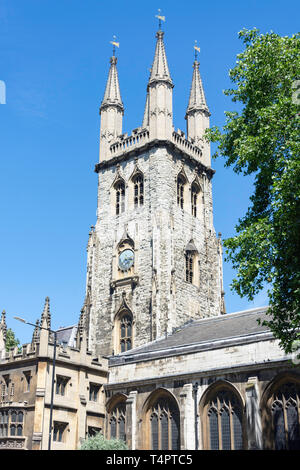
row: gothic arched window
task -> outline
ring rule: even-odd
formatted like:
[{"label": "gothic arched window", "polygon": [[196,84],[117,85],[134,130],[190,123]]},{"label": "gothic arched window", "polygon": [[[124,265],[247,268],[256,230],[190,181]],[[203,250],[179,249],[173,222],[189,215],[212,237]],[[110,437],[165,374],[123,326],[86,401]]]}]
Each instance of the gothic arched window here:
[{"label": "gothic arched window", "polygon": [[132,318],[131,314],[127,313],[126,313],[121,316],[119,321],[120,329],[120,352],[124,352],[129,350],[132,349]]},{"label": "gothic arched window", "polygon": [[182,176],[184,175],[178,175],[177,180],[177,203],[183,210],[184,204],[184,187],[186,182],[184,177]]},{"label": "gothic arched window", "polygon": [[109,414],[109,438],[111,439],[115,438],[121,440],[126,441],[126,403],[122,402],[115,405]]},{"label": "gothic arched window", "polygon": [[240,450],[244,448],[243,429],[243,413],[241,403],[234,393],[229,390],[220,390],[209,400],[205,408],[207,436],[207,447],[211,450]]},{"label": "gothic arched window", "polygon": [[195,183],[193,183],[191,187],[191,203],[192,215],[195,217],[197,217],[197,209],[199,196],[200,190],[199,186]]},{"label": "gothic arched window", "polygon": [[186,277],[186,281],[192,284],[193,283],[194,271],[194,253],[189,251],[185,253],[185,259]]},{"label": "gothic arched window", "polygon": [[119,215],[119,214],[124,212],[125,210],[125,184],[123,181],[119,181],[115,184],[116,204],[116,214]]},{"label": "gothic arched window", "polygon": [[274,448],[277,450],[300,450],[300,385],[295,383],[288,382],[283,385],[273,393],[270,404],[271,410]]},{"label": "gothic arched window", "polygon": [[144,179],[142,175],[143,174],[138,174],[133,178],[134,192],[134,205],[135,207],[139,207],[143,205],[144,203]]},{"label": "gothic arched window", "polygon": [[150,448],[153,450],[176,450],[180,449],[180,417],[178,407],[174,400],[164,396],[159,398],[151,407],[149,410],[150,434]]}]

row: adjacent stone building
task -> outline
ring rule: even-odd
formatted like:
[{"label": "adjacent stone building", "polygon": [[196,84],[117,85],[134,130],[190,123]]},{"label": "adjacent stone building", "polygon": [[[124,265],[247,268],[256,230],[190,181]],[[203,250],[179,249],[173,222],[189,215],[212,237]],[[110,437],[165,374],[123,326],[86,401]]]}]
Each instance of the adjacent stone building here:
[{"label": "adjacent stone building", "polygon": [[[5,312],[2,313],[0,328],[0,385],[1,389],[0,408],[0,449],[47,450],[49,441],[49,428],[54,346],[53,337],[46,328],[51,328],[49,301],[47,297],[42,316],[33,333],[32,342],[6,352],[5,348],[6,336],[6,325]],[[87,342],[86,335],[80,324],[73,327],[64,328],[57,331],[57,340],[58,344],[56,354],[53,410],[51,440],[51,450],[70,450],[78,448],[82,440],[96,432],[103,431],[105,414],[103,385],[107,379],[107,359],[92,357],[87,350]]]},{"label": "adjacent stone building", "polygon": [[[266,319],[266,308],[228,314],[191,322],[177,329],[173,334],[109,359],[109,382],[105,387],[107,398],[106,431],[108,438],[112,435],[125,436],[132,449],[201,449],[225,450],[260,449],[300,449],[299,427],[300,393],[300,378],[299,367],[294,366],[290,356],[286,356],[266,327],[259,325],[257,321]],[[124,422],[122,429],[115,425],[115,417],[120,415],[122,410]]]}]

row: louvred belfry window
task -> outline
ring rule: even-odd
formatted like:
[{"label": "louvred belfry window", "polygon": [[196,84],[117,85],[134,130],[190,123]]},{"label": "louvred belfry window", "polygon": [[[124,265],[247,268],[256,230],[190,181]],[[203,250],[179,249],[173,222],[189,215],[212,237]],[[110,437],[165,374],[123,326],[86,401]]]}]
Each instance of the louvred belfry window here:
[{"label": "louvred belfry window", "polygon": [[132,349],[132,319],[131,315],[127,314],[126,314],[121,317],[120,322],[120,348],[121,352],[124,352],[129,350]]},{"label": "louvred belfry window", "polygon": [[192,284],[193,282],[193,276],[194,260],[194,256],[192,252],[187,252],[185,256],[186,270],[186,281]]},{"label": "louvred belfry window", "polygon": [[115,438],[121,440],[126,441],[126,407],[125,403],[118,403],[112,410],[109,415],[109,431],[110,439]]},{"label": "louvred belfry window", "polygon": [[180,425],[179,412],[176,404],[167,398],[161,398],[151,407],[150,413],[151,450],[176,450],[180,449]]},{"label": "louvred belfry window", "polygon": [[243,441],[242,410],[240,403],[235,394],[229,391],[220,391],[209,403],[207,407],[207,418],[209,442],[209,448],[212,450],[239,450],[243,449]]},{"label": "louvred belfry window", "polygon": [[197,208],[199,193],[199,189],[198,185],[194,183],[191,188],[191,201],[192,215],[195,217],[197,217]]},{"label": "louvred belfry window", "polygon": [[279,388],[273,395],[271,402],[271,409],[274,440],[274,448],[277,450],[300,450],[300,386],[293,383],[287,383]]},{"label": "louvred belfry window", "polygon": [[142,175],[140,174],[136,176],[135,176],[133,180],[134,188],[134,203],[135,207],[139,207],[143,205],[144,203],[144,180]]},{"label": "louvred belfry window", "polygon": [[115,187],[116,195],[116,214],[119,215],[119,214],[124,212],[125,210],[125,185],[123,181],[119,181],[116,185]]},{"label": "louvred belfry window", "polygon": [[185,181],[184,179],[180,174],[177,179],[177,203],[183,210],[184,204],[184,189]]}]

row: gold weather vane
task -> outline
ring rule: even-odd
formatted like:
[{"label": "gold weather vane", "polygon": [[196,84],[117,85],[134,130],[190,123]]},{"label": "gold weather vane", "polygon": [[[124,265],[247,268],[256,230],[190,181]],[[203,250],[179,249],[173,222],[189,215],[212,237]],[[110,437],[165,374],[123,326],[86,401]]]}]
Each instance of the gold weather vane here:
[{"label": "gold weather vane", "polygon": [[197,40],[195,40],[194,51],[195,49],[195,60],[197,60],[197,55],[198,51],[200,54],[200,47],[197,46]]},{"label": "gold weather vane", "polygon": [[119,48],[120,43],[115,41],[116,40],[116,36],[114,34],[113,37],[113,41],[110,41],[110,42],[113,46],[113,56],[115,56],[115,47],[118,47]]},{"label": "gold weather vane", "polygon": [[161,21],[164,21],[165,23],[165,16],[161,16],[160,13],[161,13],[161,9],[158,9],[158,15],[155,15],[155,17],[159,19],[159,30],[161,30]]}]

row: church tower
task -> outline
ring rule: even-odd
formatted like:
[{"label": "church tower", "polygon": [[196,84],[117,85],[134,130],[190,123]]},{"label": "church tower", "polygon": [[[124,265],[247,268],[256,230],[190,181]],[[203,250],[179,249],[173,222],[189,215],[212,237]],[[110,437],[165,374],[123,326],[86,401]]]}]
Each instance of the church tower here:
[{"label": "church tower", "polygon": [[100,158],[95,170],[98,175],[98,203],[96,224],[90,231],[87,252],[87,270],[86,293],[82,316],[88,331],[89,349],[98,354],[118,354],[168,334],[188,321],[224,313],[222,278],[222,251],[220,238],[216,237],[213,225],[212,192],[211,184],[214,172],[210,166],[209,148],[202,140],[204,128],[208,126],[209,112],[205,101],[198,61],[194,61],[194,72],[186,116],[188,132],[174,131],[172,103],[174,85],[170,74],[165,48],[163,32],[160,27],[156,35],[156,42],[153,62],[147,87],[146,102],[142,125],[133,130],[131,135],[122,134],[123,103],[121,97],[115,53],[111,59],[106,89],[100,109],[101,122],[100,139]]}]

